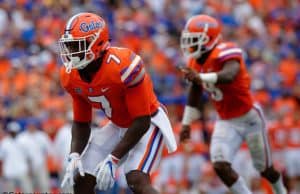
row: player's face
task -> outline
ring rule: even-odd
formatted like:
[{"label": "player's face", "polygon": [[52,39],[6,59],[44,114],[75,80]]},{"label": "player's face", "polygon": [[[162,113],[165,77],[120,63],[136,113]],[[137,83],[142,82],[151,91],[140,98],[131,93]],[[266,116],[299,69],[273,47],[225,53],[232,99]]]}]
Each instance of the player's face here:
[{"label": "player's face", "polygon": [[[194,53],[201,52],[199,53],[204,53],[206,50],[205,44],[202,43],[202,41],[201,36],[193,36],[189,35],[191,36],[183,36],[181,39],[181,44],[184,45],[185,49],[185,52],[187,52],[192,55]],[[203,39],[205,40],[204,43],[206,43],[207,42],[205,38]]]},{"label": "player's face", "polygon": [[[194,45],[196,46],[192,46],[189,48],[189,52],[192,53],[198,50],[198,45]],[[197,43],[198,39],[199,38],[194,38],[196,37],[192,38],[192,43],[195,44]]]},{"label": "player's face", "polygon": [[63,39],[59,42],[60,44],[60,50],[61,58],[64,64],[68,64],[65,66],[69,66],[69,68],[76,67],[80,69],[84,68],[90,62],[87,62],[89,56],[90,58],[91,56],[89,50],[90,43],[91,43],[90,39],[86,38],[82,38],[78,39]]},{"label": "player's face", "polygon": [[87,49],[86,41],[82,40],[74,40],[70,41],[66,41],[62,43],[61,44],[61,52],[64,56],[65,55],[66,60],[69,61],[71,60],[71,57],[79,57],[80,61],[81,60],[84,58],[85,54],[85,52]]}]

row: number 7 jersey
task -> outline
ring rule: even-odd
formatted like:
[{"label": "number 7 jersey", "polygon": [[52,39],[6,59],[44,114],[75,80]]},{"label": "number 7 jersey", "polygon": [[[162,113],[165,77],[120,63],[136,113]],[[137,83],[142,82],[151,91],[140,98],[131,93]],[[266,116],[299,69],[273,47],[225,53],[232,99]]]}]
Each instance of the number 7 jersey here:
[{"label": "number 7 jersey", "polygon": [[78,70],[74,69],[69,73],[66,73],[65,69],[63,66],[60,72],[61,84],[72,97],[73,101],[73,106],[74,120],[80,122],[90,122],[92,118],[92,108],[102,109],[105,114],[112,122],[120,127],[128,128],[135,117],[154,114],[158,110],[159,103],[153,91],[152,81],[146,72],[141,58],[130,50],[125,48],[111,47],[107,51],[103,58],[101,66],[94,76],[91,82],[89,83],[83,81],[80,76]]},{"label": "number 7 jersey", "polygon": [[240,70],[232,83],[222,84],[209,84],[203,83],[203,88],[209,93],[215,107],[221,119],[229,119],[241,116],[246,113],[251,109],[253,105],[253,101],[250,92],[250,78],[247,72],[245,64],[242,55],[242,51],[236,44],[229,42],[224,42],[218,44],[209,54],[209,55],[203,64],[198,63],[196,60],[192,59],[189,61],[188,66],[194,69],[198,72],[204,73],[213,72],[217,72],[221,70],[225,62],[231,60],[237,60],[240,65]]}]

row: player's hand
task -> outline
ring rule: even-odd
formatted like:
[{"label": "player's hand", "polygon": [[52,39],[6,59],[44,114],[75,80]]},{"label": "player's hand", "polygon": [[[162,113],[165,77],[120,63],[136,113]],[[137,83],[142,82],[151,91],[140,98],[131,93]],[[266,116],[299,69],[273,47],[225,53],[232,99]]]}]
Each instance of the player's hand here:
[{"label": "player's hand", "polygon": [[184,76],[184,78],[188,80],[189,81],[197,83],[199,85],[203,84],[202,83],[202,82],[199,75],[195,70],[190,68],[191,67],[181,67],[180,69]]},{"label": "player's hand", "polygon": [[118,162],[120,160],[110,154],[103,160],[105,161],[100,162],[97,166],[95,170],[97,184],[97,188],[100,190],[104,191],[109,189],[113,187],[115,180],[115,174]]},{"label": "player's hand", "polygon": [[189,139],[190,137],[190,133],[191,129],[189,125],[183,125],[181,130],[180,133],[180,142],[183,142]]},{"label": "player's hand", "polygon": [[61,184],[61,187],[65,187],[66,185],[71,186],[75,185],[74,184],[74,177],[78,171],[80,175],[80,176],[84,176],[84,171],[82,165],[81,159],[79,154],[77,153],[71,153],[68,157],[68,162],[65,175],[64,176],[63,180]]}]

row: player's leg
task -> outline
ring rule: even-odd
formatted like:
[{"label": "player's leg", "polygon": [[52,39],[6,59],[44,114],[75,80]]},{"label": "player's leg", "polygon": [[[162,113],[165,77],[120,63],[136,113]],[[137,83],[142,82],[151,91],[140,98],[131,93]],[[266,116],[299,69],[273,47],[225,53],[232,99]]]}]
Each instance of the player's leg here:
[{"label": "player's leg", "polygon": [[[24,176],[20,176],[17,181],[19,185],[22,192],[27,193],[32,193],[34,191],[32,181],[30,177],[31,176],[25,175]],[[12,191],[16,191],[14,190],[9,190]]]},{"label": "player's leg", "polygon": [[[259,174],[252,164],[251,160],[251,156],[248,150],[248,149],[242,148],[236,154],[232,163],[233,168],[237,171],[235,172],[239,172],[239,175],[243,177],[246,182],[249,186],[253,184],[252,183],[253,179],[257,179],[258,176],[259,178]],[[246,169],[248,170],[245,170]]]},{"label": "player's leg", "polygon": [[74,194],[94,194],[95,190],[94,189],[96,185],[96,178],[94,174],[94,170],[99,162],[105,159],[105,158],[112,150],[119,141],[120,139],[119,135],[120,133],[119,129],[111,123],[109,123],[100,129],[92,130],[91,138],[87,146],[83,152],[81,156],[82,160],[82,164],[85,172],[85,176],[81,176],[77,175],[74,180],[75,180],[74,189]]},{"label": "player's leg", "polygon": [[237,173],[232,167],[231,163],[235,154],[238,150],[243,140],[242,136],[238,132],[235,128],[233,124],[228,121],[222,121],[217,121],[214,130],[212,137],[210,150],[211,160],[213,164],[214,169],[217,174],[226,186],[235,194],[247,194],[251,193],[242,177],[240,177]]},{"label": "player's leg", "polygon": [[132,191],[135,194],[157,194],[160,193],[156,190],[155,190],[151,184],[151,182],[150,175],[139,170],[133,170],[126,174],[127,184],[128,182],[129,187]]},{"label": "player's leg", "polygon": [[87,173],[85,173],[85,176],[81,176],[78,174],[76,175],[74,179],[75,183],[73,187],[74,191],[74,194],[95,194],[95,190],[94,189],[96,184],[96,180],[95,176]]},{"label": "player's leg", "polygon": [[288,178],[289,187],[291,190],[292,191],[300,191],[300,149],[294,148],[287,148],[286,155],[285,154],[286,163],[285,161],[286,167],[286,171]]},{"label": "player's leg", "polygon": [[272,164],[271,153],[270,147],[268,139],[266,132],[266,126],[264,117],[262,111],[257,107],[255,107],[252,115],[252,122],[249,122],[248,130],[248,134],[246,135],[246,139],[252,158],[254,166],[260,173],[260,174],[270,182],[276,194],[286,194],[287,192],[283,184],[282,178],[279,172],[275,170]]},{"label": "player's leg", "polygon": [[35,179],[37,187],[40,192],[46,192],[50,191],[50,184],[48,172],[45,166],[41,166],[43,167],[37,168],[39,169],[35,171],[34,174]]},{"label": "player's leg", "polygon": [[287,192],[284,186],[282,178],[279,172],[271,165],[272,166],[268,167],[261,172],[261,175],[265,178],[271,183],[274,190],[276,194],[286,194]]},{"label": "player's leg", "polygon": [[141,139],[137,144],[129,153],[124,165],[126,175],[127,183],[130,189],[136,194],[156,194],[159,192],[151,185],[150,174],[157,166],[160,160],[163,146],[163,136],[158,127],[151,124],[149,129],[145,135]]},{"label": "player's leg", "polygon": [[[17,183],[17,179],[5,178],[5,184],[4,182],[5,188],[4,192],[5,190],[5,192],[12,191],[14,192],[14,190],[15,192],[18,186]],[[22,188],[20,188],[23,193],[24,191],[24,189]],[[30,193],[32,191],[31,189]]]}]

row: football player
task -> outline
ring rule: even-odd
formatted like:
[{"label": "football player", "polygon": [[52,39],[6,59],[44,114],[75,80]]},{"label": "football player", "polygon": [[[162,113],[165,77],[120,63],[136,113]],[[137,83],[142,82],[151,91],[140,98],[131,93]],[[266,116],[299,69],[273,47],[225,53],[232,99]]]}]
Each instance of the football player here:
[{"label": "football player", "polygon": [[184,111],[182,123],[183,125],[181,132],[181,142],[189,138],[191,122],[199,118],[201,114],[198,107],[201,106],[200,97],[203,89],[208,92],[219,117],[215,124],[211,142],[210,151],[211,161],[216,172],[221,179],[234,194],[248,194],[252,192],[247,188],[244,180],[232,168],[231,163],[234,156],[239,149],[243,141],[247,142],[255,168],[271,183],[276,194],[285,194],[287,193],[282,181],[281,175],[273,167],[270,155],[270,149],[266,132],[266,123],[261,108],[253,102],[250,92],[250,78],[247,72],[243,57],[242,50],[235,43],[222,41],[221,38],[221,24],[215,19],[206,15],[198,15],[190,18],[187,22],[181,36],[181,48],[183,52],[189,59],[188,66],[181,69],[185,78],[191,82],[188,94],[188,101]]},{"label": "football player", "polygon": [[[60,54],[64,64],[61,70],[61,84],[72,97],[73,109],[72,140],[66,173],[62,182],[62,186],[73,185],[75,194],[83,193],[88,194],[94,193],[94,186],[101,190],[106,190],[113,187],[115,179],[115,171],[122,161],[125,170],[127,183],[132,191],[139,194],[153,194],[158,192],[151,185],[149,176],[159,162],[163,145],[165,142],[170,152],[175,151],[177,146],[168,117],[154,94],[151,80],[147,74],[141,57],[127,48],[111,47],[109,41],[109,35],[107,23],[98,15],[91,13],[80,13],[68,19],[63,33],[59,41],[60,47]],[[92,115],[92,108],[99,108],[103,110],[110,122],[100,130],[96,130],[90,138]]]}]

